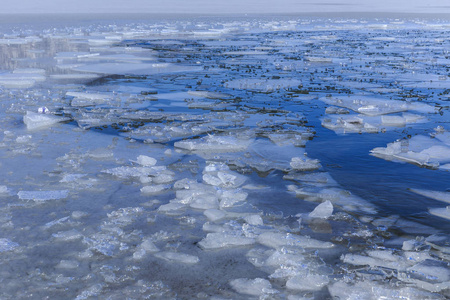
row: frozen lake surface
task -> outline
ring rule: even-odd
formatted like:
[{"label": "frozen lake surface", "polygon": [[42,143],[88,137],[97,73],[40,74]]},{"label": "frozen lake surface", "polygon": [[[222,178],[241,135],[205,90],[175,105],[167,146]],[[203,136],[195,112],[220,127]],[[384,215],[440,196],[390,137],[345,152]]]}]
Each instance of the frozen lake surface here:
[{"label": "frozen lake surface", "polygon": [[0,25],[0,221],[0,299],[447,299],[450,295],[450,115],[450,20],[411,18],[235,17],[197,17],[114,20],[70,17],[66,19],[3,19]]}]

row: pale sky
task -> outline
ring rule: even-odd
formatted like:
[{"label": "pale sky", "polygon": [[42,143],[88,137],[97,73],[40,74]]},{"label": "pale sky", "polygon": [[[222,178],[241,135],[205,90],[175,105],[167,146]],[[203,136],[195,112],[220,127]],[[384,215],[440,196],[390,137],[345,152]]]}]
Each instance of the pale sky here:
[{"label": "pale sky", "polygon": [[226,13],[291,13],[314,12],[374,12],[437,13],[450,13],[450,0],[0,0],[0,13],[121,13],[205,13],[209,14]]}]

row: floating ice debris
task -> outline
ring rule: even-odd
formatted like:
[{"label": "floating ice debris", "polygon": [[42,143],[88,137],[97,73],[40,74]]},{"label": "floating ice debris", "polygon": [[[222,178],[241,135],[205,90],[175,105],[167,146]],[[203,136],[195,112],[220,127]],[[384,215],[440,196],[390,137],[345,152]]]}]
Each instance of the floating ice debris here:
[{"label": "floating ice debris", "polygon": [[320,290],[324,287],[329,283],[329,280],[327,276],[323,275],[314,275],[310,274],[305,276],[301,275],[297,275],[291,278],[286,282],[286,286],[287,288],[292,290],[309,291],[316,291]]},{"label": "floating ice debris", "polygon": [[239,293],[254,296],[261,296],[267,294],[274,294],[278,292],[272,288],[271,284],[268,280],[261,278],[252,279],[244,278],[236,279],[230,281],[231,287]]},{"label": "floating ice debris", "polygon": [[105,222],[105,225],[108,226],[112,225],[113,226],[123,227],[128,225],[134,222],[135,219],[143,212],[143,208],[139,207],[129,207],[125,208],[121,208],[117,210],[107,214],[109,220]]},{"label": "floating ice debris", "polygon": [[224,190],[220,195],[220,204],[219,202],[220,208],[222,208],[232,207],[236,204],[243,202],[247,199],[248,195],[248,193],[235,189],[233,190]]},{"label": "floating ice debris", "polygon": [[445,202],[450,204],[450,192],[445,192],[429,190],[419,189],[409,189],[412,191],[423,196],[440,201]]},{"label": "floating ice debris", "polygon": [[425,167],[446,170],[450,168],[450,143],[447,141],[440,141],[436,138],[432,139],[424,136],[418,135],[406,140],[401,140],[390,143],[385,147],[378,147],[371,150],[371,155],[388,160],[399,160]]},{"label": "floating ice debris", "polygon": [[315,170],[321,167],[320,161],[316,159],[312,159],[305,157],[304,158],[300,157],[295,157],[291,159],[290,165],[293,169],[301,171],[308,171]]},{"label": "floating ice debris", "polygon": [[17,195],[18,195],[19,199],[24,200],[32,200],[38,202],[43,202],[51,200],[56,200],[63,199],[67,198],[69,194],[69,190],[55,190],[53,191],[19,191]]},{"label": "floating ice debris", "polygon": [[308,56],[310,57],[305,57],[305,60],[309,62],[318,63],[331,63],[333,62],[332,58],[320,57],[314,57]]},{"label": "floating ice debris", "polygon": [[8,187],[4,185],[0,185],[0,196],[5,195],[9,193]]},{"label": "floating ice debris", "polygon": [[255,215],[251,215],[247,216],[244,218],[245,222],[251,225],[260,226],[258,225],[263,225],[263,221],[260,215],[254,214]]},{"label": "floating ice debris", "polygon": [[70,120],[70,118],[53,115],[49,114],[37,113],[27,111],[26,115],[23,117],[23,121],[28,129],[31,130],[41,129],[44,128],[49,127],[58,123],[65,122]]},{"label": "floating ice debris", "polygon": [[373,281],[368,280],[366,281],[358,281],[352,284],[341,281],[336,282],[328,286],[328,289],[332,297],[340,299],[443,299],[445,298],[413,287],[391,287],[388,285],[383,285]]},{"label": "floating ice debris", "polygon": [[331,216],[333,212],[333,207],[332,203],[328,200],[320,204],[310,213],[309,212],[309,217],[314,218],[327,218]]},{"label": "floating ice debris", "polygon": [[344,116],[328,116],[322,119],[322,126],[338,133],[375,133],[392,128],[403,127],[409,124],[414,124],[426,122],[427,120],[424,116],[407,113],[403,113],[402,115],[390,115],[374,116],[356,115],[352,114]]},{"label": "floating ice debris", "polygon": [[407,261],[402,257],[398,256],[394,256],[389,252],[383,253],[383,256],[379,257],[375,254],[382,254],[380,253],[376,252],[369,256],[354,254],[346,254],[340,259],[345,263],[356,265],[367,265],[373,267],[382,267],[390,269],[393,269],[401,271],[405,271],[409,265]]},{"label": "floating ice debris", "polygon": [[269,139],[273,142],[279,146],[283,146],[291,144],[295,146],[300,147],[305,146],[306,142],[313,136],[313,134],[306,132],[298,134],[294,133],[272,133],[268,135]]},{"label": "floating ice debris", "polygon": [[111,94],[90,93],[74,92],[67,92],[65,96],[74,97],[71,102],[71,106],[78,107],[92,106],[102,104],[107,102],[107,100],[112,98]]},{"label": "floating ice debris", "polygon": [[286,233],[276,232],[265,232],[258,236],[257,241],[261,244],[273,248],[279,248],[285,246],[294,246],[304,248],[330,248],[334,247],[334,244],[330,242],[325,242],[314,239],[309,237]]},{"label": "floating ice debris", "polygon": [[11,241],[11,240],[4,238],[0,238],[0,253],[5,252],[11,251],[19,247],[19,244],[16,243]]},{"label": "floating ice debris", "polygon": [[424,103],[400,101],[401,100],[392,100],[367,97],[350,96],[337,98],[325,97],[319,99],[328,104],[337,106],[347,108],[359,113],[370,116],[374,116],[407,111],[411,110],[426,113],[435,113],[438,109],[430,105]]},{"label": "floating ice debris", "polygon": [[46,77],[45,76],[45,70],[37,69],[18,69],[11,73],[6,73],[0,74],[0,86],[7,88],[21,89],[30,88],[34,86],[36,82],[40,82],[45,81]]},{"label": "floating ice debris", "polygon": [[52,235],[53,238],[58,241],[65,241],[63,242],[72,241],[78,240],[82,238],[83,238],[83,236],[80,232],[75,229],[70,229],[72,230],[58,232],[53,234]]},{"label": "floating ice debris", "polygon": [[247,246],[255,243],[255,239],[247,237],[237,234],[222,232],[216,233],[208,233],[207,236],[198,243],[201,248],[206,250],[217,249],[242,246]]},{"label": "floating ice debris", "polygon": [[139,178],[143,176],[156,176],[166,169],[167,168],[163,166],[143,167],[133,167],[121,166],[123,167],[119,167],[111,169],[103,170],[102,172],[116,176],[123,179],[133,178]]},{"label": "floating ice debris", "polygon": [[216,209],[209,209],[204,211],[204,215],[209,219],[207,220],[214,222],[223,219],[226,215],[226,213],[220,210]]},{"label": "floating ice debris", "polygon": [[450,220],[450,206],[448,206],[444,208],[430,208],[429,211],[432,214],[436,216]]},{"label": "floating ice debris", "polygon": [[153,185],[145,186],[140,189],[141,193],[149,195],[152,195],[160,193],[170,188],[170,185],[160,184],[158,185]]},{"label": "floating ice debris", "polygon": [[79,267],[79,262],[74,260],[61,260],[55,267],[55,268],[64,269],[75,269]]},{"label": "floating ice debris", "polygon": [[232,95],[224,93],[207,91],[188,91],[188,94],[199,97],[207,98],[212,99],[228,99],[232,98]]},{"label": "floating ice debris", "polygon": [[144,258],[147,254],[152,253],[160,251],[150,238],[147,238],[142,241],[142,242],[136,249],[136,250],[133,254],[133,259],[138,260],[140,260]]},{"label": "floating ice debris", "polygon": [[235,137],[229,136],[209,135],[205,137],[200,139],[175,142],[174,146],[178,148],[193,151],[210,152],[208,151],[221,152],[233,152],[244,151],[251,143],[253,139],[239,139]]},{"label": "floating ice debris", "polygon": [[139,155],[137,158],[137,163],[145,167],[153,166],[156,165],[157,161],[156,159],[148,156],[143,155]]},{"label": "floating ice debris", "polygon": [[183,253],[167,251],[164,252],[159,252],[154,254],[154,256],[167,261],[175,263],[194,264],[198,263],[200,259],[196,256]]},{"label": "floating ice debris", "polygon": [[208,184],[215,186],[227,188],[235,188],[241,186],[246,181],[246,177],[235,172],[231,171],[219,171],[217,172],[209,172],[203,175],[203,181]]}]

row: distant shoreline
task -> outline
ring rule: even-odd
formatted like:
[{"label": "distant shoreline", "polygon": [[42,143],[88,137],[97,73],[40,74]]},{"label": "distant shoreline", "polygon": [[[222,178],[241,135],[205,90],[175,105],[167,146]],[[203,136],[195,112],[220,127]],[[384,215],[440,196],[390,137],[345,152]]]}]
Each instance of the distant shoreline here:
[{"label": "distant shoreline", "polygon": [[429,12],[415,13],[381,12],[305,12],[303,13],[243,13],[239,14],[233,13],[212,14],[202,13],[125,13],[121,14],[117,13],[27,13],[0,13],[0,24],[6,24],[29,23],[33,22],[45,23],[57,21],[107,21],[112,20],[116,21],[123,20],[140,20],[144,21],[149,20],[164,20],[194,18],[194,19],[211,18],[239,19],[250,18],[330,18],[363,19],[412,19],[416,18],[431,19],[450,20],[450,13],[427,13]]}]

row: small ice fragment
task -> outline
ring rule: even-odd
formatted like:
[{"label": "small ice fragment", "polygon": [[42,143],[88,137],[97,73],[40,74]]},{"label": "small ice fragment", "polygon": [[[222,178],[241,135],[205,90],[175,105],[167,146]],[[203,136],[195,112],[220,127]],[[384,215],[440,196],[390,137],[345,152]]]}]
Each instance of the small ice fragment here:
[{"label": "small ice fragment", "polygon": [[245,217],[244,219],[247,224],[258,226],[263,225],[263,221],[260,215],[254,214],[255,215],[250,215]]},{"label": "small ice fragment", "polygon": [[317,291],[321,289],[329,283],[329,280],[327,276],[323,275],[305,275],[307,276],[300,275],[296,275],[288,280],[286,283],[286,287],[289,289],[293,290],[310,291]]},{"label": "small ice fragment", "polygon": [[69,193],[68,190],[57,190],[53,191],[22,191],[18,192],[18,195],[19,199],[24,200],[31,200],[35,201],[40,202],[51,200],[57,200],[67,198]]},{"label": "small ice fragment", "polygon": [[88,213],[81,211],[73,211],[71,215],[72,218],[75,219],[80,219],[89,215]]},{"label": "small ice fragment", "polygon": [[226,215],[223,211],[216,209],[209,209],[204,211],[204,214],[208,219],[209,220],[213,222],[217,221],[224,218]]},{"label": "small ice fragment", "polygon": [[3,195],[8,193],[9,192],[7,186],[4,185],[0,185],[0,195]]},{"label": "small ice fragment", "polygon": [[325,218],[323,219],[330,217],[333,213],[333,207],[332,203],[328,200],[318,205],[309,215],[309,217],[314,218]]},{"label": "small ice fragment", "polygon": [[66,242],[69,241],[74,241],[82,238],[83,236],[81,233],[74,229],[72,229],[67,231],[63,231],[56,233],[52,234],[52,237],[57,240]]},{"label": "small ice fragment", "polygon": [[150,238],[145,238],[142,243],[138,246],[136,250],[133,254],[133,259],[137,260],[141,260],[143,258],[149,253],[152,253],[160,251]]},{"label": "small ice fragment", "polygon": [[260,278],[253,279],[243,278],[238,278],[240,279],[235,279],[230,282],[231,287],[239,293],[254,296],[261,296],[265,294],[272,294],[276,292],[276,291],[272,289],[272,285],[268,280]]},{"label": "small ice fragment", "polygon": [[156,165],[157,161],[156,159],[148,156],[143,155],[139,155],[137,158],[137,163],[138,163],[143,166],[146,167],[152,166]]},{"label": "small ice fragment", "polygon": [[73,260],[61,260],[59,264],[55,266],[57,267],[55,268],[66,269],[75,269],[79,267],[79,263],[77,261]]},{"label": "small ice fragment", "polygon": [[15,249],[20,246],[16,243],[11,241],[11,240],[4,238],[0,238],[0,253],[14,250]]},{"label": "small ice fragment", "polygon": [[28,130],[42,129],[43,128],[49,127],[58,123],[67,121],[70,119],[69,118],[57,116],[49,114],[34,113],[34,112],[27,111],[26,115],[23,117],[23,121],[25,124]]},{"label": "small ice fragment", "polygon": [[59,181],[62,183],[75,182],[84,177],[88,175],[86,174],[65,174],[61,180]]},{"label": "small ice fragment", "polygon": [[159,258],[163,259],[170,262],[180,263],[189,264],[195,264],[199,262],[199,258],[196,256],[183,253],[174,252],[168,251],[164,252],[159,252],[155,254],[154,255]]}]

